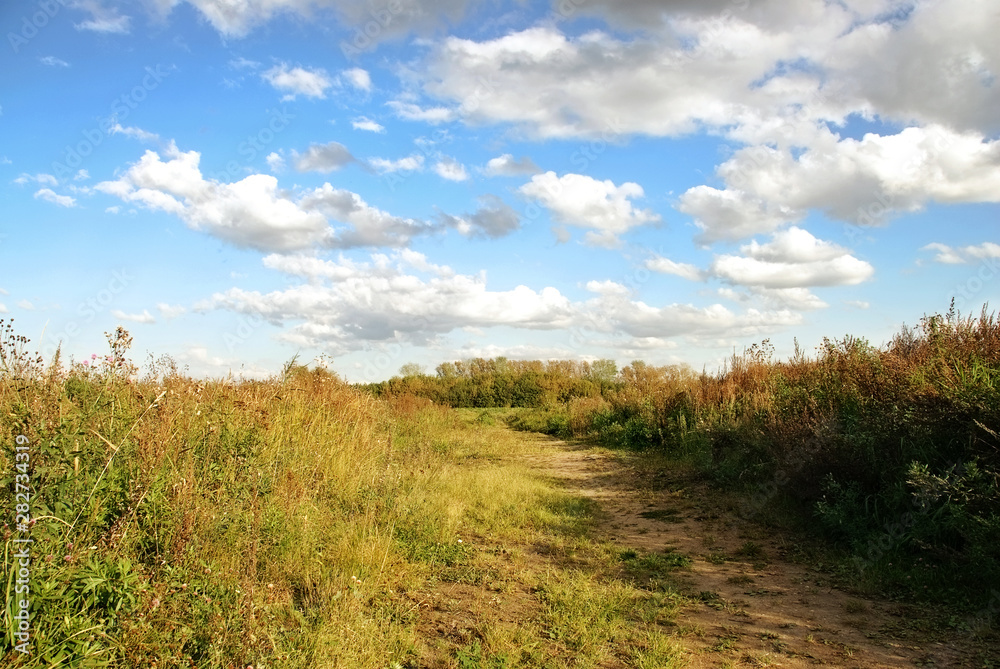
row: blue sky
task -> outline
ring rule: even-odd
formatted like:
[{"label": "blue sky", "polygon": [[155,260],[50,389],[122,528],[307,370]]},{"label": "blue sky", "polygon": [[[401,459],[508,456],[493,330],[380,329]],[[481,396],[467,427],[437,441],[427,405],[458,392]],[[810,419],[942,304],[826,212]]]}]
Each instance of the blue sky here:
[{"label": "blue sky", "polygon": [[808,352],[827,336],[859,335],[884,344],[900,326],[955,305],[972,314],[1000,295],[1000,44],[1000,10],[987,0],[667,1],[562,0],[553,4],[470,0],[129,0],[53,0],[3,4],[0,81],[0,313],[48,354],[58,345],[77,360],[105,351],[104,332],[122,324],[134,334],[134,359],[168,353],[195,375],[269,376],[296,353],[306,362],[319,357],[351,382],[387,378],[409,361],[431,370],[441,362],[472,357],[611,359],[716,368],[733,352],[767,337],[787,357],[796,338]]}]

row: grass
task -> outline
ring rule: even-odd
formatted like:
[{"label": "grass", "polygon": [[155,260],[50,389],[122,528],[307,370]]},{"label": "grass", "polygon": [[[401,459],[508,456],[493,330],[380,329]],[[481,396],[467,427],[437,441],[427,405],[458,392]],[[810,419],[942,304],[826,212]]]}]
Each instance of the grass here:
[{"label": "grass", "polygon": [[[142,378],[126,359],[129,337],[122,329],[108,336],[112,354],[92,365],[48,363],[24,353],[26,341],[6,331],[0,375],[0,410],[7,417],[4,439],[11,444],[19,434],[28,442],[32,524],[31,655],[17,653],[9,616],[0,649],[7,667],[417,667],[599,666],[615,658],[635,667],[678,667],[679,650],[659,626],[675,617],[685,601],[664,581],[654,588],[632,581],[613,552],[590,538],[594,503],[569,496],[526,464],[552,447],[528,434],[511,432],[488,411],[456,411],[411,397],[378,399],[325,372],[289,365],[281,377],[266,381],[194,380],[177,373],[167,360],[151,364]],[[7,448],[0,460],[4,508],[14,509],[15,452]],[[666,555],[643,558],[641,569],[646,576],[679,567],[682,557]],[[29,535],[9,522],[5,532],[5,574],[15,573],[14,539]],[[15,600],[12,581],[7,581],[6,607]]]},{"label": "grass", "polygon": [[[476,360],[439,368],[439,375],[395,379],[375,388],[379,393],[411,392],[465,407],[488,398],[510,408],[483,415],[523,430],[594,439],[607,447],[660,454],[705,476],[734,497],[738,515],[822,540],[837,563],[838,579],[863,593],[951,607],[968,615],[989,606],[991,593],[1000,589],[1000,519],[994,511],[1000,503],[1000,319],[985,308],[979,316],[964,316],[954,310],[924,317],[916,327],[905,327],[880,347],[858,337],[826,338],[811,356],[798,347],[789,360],[777,360],[767,339],[733,356],[718,374],[699,374],[683,366],[654,367],[637,360],[615,374],[606,363],[595,367],[580,363]],[[644,517],[672,523],[672,511],[649,509]],[[747,554],[735,556],[764,566],[767,556]],[[531,400],[519,403],[514,388],[527,392]]]}]

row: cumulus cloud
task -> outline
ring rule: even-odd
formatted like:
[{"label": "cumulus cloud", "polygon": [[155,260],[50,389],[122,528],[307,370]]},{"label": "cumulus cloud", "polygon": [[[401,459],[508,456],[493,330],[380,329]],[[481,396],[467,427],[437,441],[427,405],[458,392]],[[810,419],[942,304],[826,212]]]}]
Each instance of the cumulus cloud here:
[{"label": "cumulus cloud", "polygon": [[702,231],[700,241],[734,240],[773,230],[802,218],[809,209],[818,209],[835,218],[860,225],[881,225],[895,213],[918,211],[931,201],[949,203],[972,202],[1000,202],[1000,141],[990,141],[973,132],[960,133],[940,126],[909,127],[894,135],[867,134],[861,139],[841,138],[828,132],[818,145],[793,155],[792,150],[769,147],[751,147],[738,151],[716,169],[728,186],[724,189],[696,185],[681,196],[678,209],[693,216]]},{"label": "cumulus cloud", "polygon": [[354,68],[344,71],[342,74],[352,86],[360,90],[367,92],[371,90],[372,84],[370,76],[366,70],[359,68]]},{"label": "cumulus cloud", "polygon": [[424,165],[424,156],[419,154],[413,154],[406,157],[394,160],[379,158],[372,158],[367,161],[371,167],[381,173],[416,171],[422,170]]},{"label": "cumulus cloud", "polygon": [[292,68],[284,62],[261,73],[261,77],[277,90],[285,94],[281,100],[293,100],[299,95],[311,98],[324,99],[329,88],[333,86],[333,82],[325,70],[320,68],[313,70],[306,69],[298,66]]},{"label": "cumulus cloud", "polygon": [[572,321],[573,308],[568,299],[552,287],[537,291],[521,285],[506,291],[489,291],[484,275],[472,276],[458,274],[429,262],[424,255],[411,251],[397,251],[391,256],[375,255],[370,262],[354,262],[346,259],[322,260],[312,257],[272,255],[265,258],[265,266],[308,281],[285,290],[263,293],[231,289],[197,305],[199,310],[220,309],[257,314],[273,323],[298,322],[286,332],[285,339],[300,345],[321,346],[341,351],[359,349],[364,341],[406,341],[423,344],[431,337],[468,326],[481,327],[504,326],[540,330],[564,327]]},{"label": "cumulus cloud", "polygon": [[285,168],[285,161],[283,156],[279,153],[275,152],[271,152],[264,158],[267,164],[272,173],[281,173]]},{"label": "cumulus cloud", "polygon": [[532,175],[537,174],[542,171],[529,157],[523,156],[518,160],[514,159],[513,155],[508,153],[492,159],[488,161],[484,171],[488,176],[511,176]]},{"label": "cumulus cloud", "polygon": [[644,191],[637,183],[628,182],[617,187],[611,180],[599,181],[589,176],[569,173],[560,177],[550,171],[533,177],[531,181],[520,188],[522,194],[539,202],[549,209],[557,222],[589,229],[585,239],[589,244],[607,247],[614,247],[620,244],[619,236],[633,227],[660,221],[660,216],[649,209],[636,209],[631,199],[643,197]]},{"label": "cumulus cloud", "polygon": [[465,167],[460,162],[453,158],[449,157],[444,157],[434,165],[434,170],[441,178],[452,181],[464,181],[469,178]]},{"label": "cumulus cloud", "polygon": [[354,129],[378,133],[385,133],[385,128],[380,124],[364,116],[363,116],[356,119],[352,120],[352,126]]},{"label": "cumulus cloud", "polygon": [[675,275],[693,281],[699,281],[704,279],[704,273],[695,266],[687,263],[679,263],[664,257],[656,256],[646,261],[645,268],[661,273]]},{"label": "cumulus cloud", "polygon": [[520,226],[520,216],[515,210],[495,195],[485,195],[480,200],[481,205],[476,212],[459,217],[447,215],[441,216],[445,224],[458,230],[460,234],[471,237],[499,238],[516,231]]},{"label": "cumulus cloud", "polygon": [[588,289],[600,295],[587,302],[592,327],[609,332],[618,331],[637,338],[653,337],[666,338],[682,335],[713,336],[721,335],[747,337],[773,332],[788,326],[802,323],[801,313],[788,309],[763,311],[749,308],[740,314],[718,304],[702,307],[689,304],[674,304],[658,307],[631,299],[626,287],[621,286],[622,290],[615,290],[613,286],[604,283],[598,286],[588,284]]},{"label": "cumulus cloud", "polygon": [[433,124],[437,124],[450,121],[456,118],[456,114],[453,110],[443,107],[438,107],[422,108],[414,103],[396,100],[398,101],[390,101],[387,105],[394,110],[397,116],[405,120],[427,122]]},{"label": "cumulus cloud", "polygon": [[325,173],[337,170],[346,165],[356,160],[346,147],[338,142],[332,141],[324,145],[312,144],[303,155],[293,152],[295,160],[295,167],[299,172],[314,171]]},{"label": "cumulus cloud", "polygon": [[744,256],[722,255],[716,257],[710,269],[712,275],[733,284],[771,289],[799,288],[817,286],[855,285],[869,279],[875,272],[871,264],[851,256],[846,249],[825,241],[819,240],[803,229],[793,227],[774,235],[772,241],[766,244],[760,244],[754,241],[740,249]]},{"label": "cumulus cloud", "polygon": [[[410,71],[429,103],[414,95],[399,105],[413,119],[456,120],[470,124],[507,123],[537,137],[592,137],[610,141],[636,134],[671,137],[712,130],[747,146],[717,170],[724,183],[698,185],[682,195],[677,208],[696,219],[702,243],[740,240],[796,223],[812,211],[861,225],[882,225],[898,213],[917,211],[928,203],[993,202],[1000,200],[999,87],[1000,49],[993,37],[1000,28],[1000,13],[984,11],[982,0],[955,0],[898,4],[885,0],[834,3],[811,0],[794,4],[765,0],[748,9],[718,0],[614,3],[604,0],[573,9],[630,29],[624,34],[595,29],[578,34],[560,32],[557,21],[483,40],[448,37],[432,42],[423,65]],[[840,129],[859,118],[903,130],[857,138],[840,136]]]},{"label": "cumulus cloud", "polygon": [[[387,39],[397,38],[415,31],[426,32],[459,19],[464,15],[468,0],[401,0],[397,2],[375,4],[360,3],[355,0],[187,0],[223,37],[244,37],[253,30],[279,15],[290,14],[313,21],[318,13],[333,12],[338,23],[355,29],[361,38],[349,34],[341,43],[332,45],[347,56]],[[179,4],[179,0],[161,5],[168,10]]]},{"label": "cumulus cloud", "polygon": [[972,245],[956,248],[940,243],[933,243],[923,246],[921,250],[936,252],[934,259],[935,262],[947,264],[967,264],[982,260],[1000,258],[1000,245],[992,242],[985,242],[978,245]]},{"label": "cumulus cloud", "polygon": [[129,34],[131,18],[126,15],[121,15],[116,8],[109,8],[104,6],[97,0],[76,0],[71,7],[79,9],[89,13],[91,18],[73,25],[77,30],[111,34]]},{"label": "cumulus cloud", "polygon": [[398,246],[406,244],[413,236],[437,231],[440,227],[414,220],[396,217],[365,203],[358,195],[326,184],[296,197],[278,188],[278,181],[271,175],[254,174],[234,183],[225,183],[203,177],[199,168],[200,155],[197,151],[183,152],[171,145],[166,162],[155,151],[148,151],[117,180],[98,183],[95,189],[130,203],[176,215],[192,229],[203,231],[239,247],[286,252],[310,248],[347,248],[359,246]]},{"label": "cumulus cloud", "polygon": [[142,324],[152,324],[156,322],[155,317],[147,310],[137,314],[131,314],[115,309],[111,313],[115,318],[120,320]]},{"label": "cumulus cloud", "polygon": [[335,248],[402,246],[408,244],[413,237],[434,233],[440,230],[440,226],[414,219],[395,216],[369,205],[358,195],[347,190],[334,188],[329,183],[305,193],[300,201],[301,208],[306,211],[317,211],[337,221],[348,223],[350,227],[337,230],[336,235],[326,245]]},{"label": "cumulus cloud", "polygon": [[186,307],[179,305],[169,305],[171,304],[160,302],[162,303],[157,303],[157,309],[162,317],[167,320],[171,320],[185,314],[187,311]]},{"label": "cumulus cloud", "polygon": [[144,142],[157,141],[161,138],[155,133],[149,132],[135,126],[123,127],[120,123],[115,123],[109,130],[110,135],[119,134],[134,138]]},{"label": "cumulus cloud", "polygon": [[76,202],[75,198],[68,196],[60,195],[48,188],[44,188],[39,190],[34,194],[34,198],[43,200],[64,207],[72,207],[76,206]]},{"label": "cumulus cloud", "polygon": [[49,185],[54,186],[58,185],[58,181],[55,176],[45,173],[41,173],[33,175],[25,173],[23,173],[13,180],[13,183],[20,185],[25,185],[32,182],[41,185]]}]

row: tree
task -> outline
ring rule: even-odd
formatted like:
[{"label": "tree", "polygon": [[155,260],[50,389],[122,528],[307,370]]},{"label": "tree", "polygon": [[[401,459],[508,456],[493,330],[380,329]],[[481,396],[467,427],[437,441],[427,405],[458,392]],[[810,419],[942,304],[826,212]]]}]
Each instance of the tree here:
[{"label": "tree", "polygon": [[423,366],[413,362],[405,364],[400,368],[399,373],[403,378],[415,377],[424,375]]}]

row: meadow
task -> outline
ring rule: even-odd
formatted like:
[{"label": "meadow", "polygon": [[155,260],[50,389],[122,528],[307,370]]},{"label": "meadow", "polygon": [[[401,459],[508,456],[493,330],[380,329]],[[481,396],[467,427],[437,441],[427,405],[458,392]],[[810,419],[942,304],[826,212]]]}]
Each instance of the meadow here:
[{"label": "meadow", "polygon": [[[734,498],[744,520],[808,539],[820,552],[803,555],[855,592],[944,607],[956,616],[955,629],[993,625],[994,603],[1000,603],[1000,322],[987,311],[976,317],[930,316],[880,348],[853,337],[826,341],[816,353],[778,362],[766,341],[738,354],[716,375],[634,362],[619,371],[610,360],[592,363],[477,360],[448,363],[429,376],[415,367],[384,383],[353,387],[327,371],[289,363],[280,375],[265,381],[189,379],[169,358],[150,359],[141,371],[127,358],[132,339],[122,328],[108,334],[109,353],[71,364],[39,358],[9,323],[0,323],[0,399],[5,446],[0,462],[4,516],[5,609],[1,667],[455,667],[684,666],[677,637],[666,634],[679,612],[694,601],[673,576],[691,562],[682,555],[626,552],[594,535],[595,504],[560,487],[534,465],[558,447],[540,433],[599,444],[607,453],[648,454],[666,467],[685,468]],[[30,654],[17,651],[18,551],[30,537]],[[29,503],[16,498],[17,482],[30,484]]]},{"label": "meadow", "polygon": [[474,360],[440,366],[435,376],[412,374],[370,386],[382,397],[414,394],[453,406],[507,406],[507,422],[519,429],[593,440],[607,447],[661,454],[693,466],[721,488],[741,495],[741,516],[820,537],[835,554],[843,580],[863,591],[978,610],[1000,607],[1000,321],[987,310],[972,318],[952,311],[922,318],[916,327],[904,327],[883,347],[853,336],[826,340],[810,354],[798,347],[790,360],[776,360],[767,339],[733,356],[719,374],[698,373],[684,366],[654,367],[637,360],[618,372],[611,360],[592,363]]},{"label": "meadow", "polygon": [[[289,364],[280,377],[266,381],[194,380],[179,373],[170,359],[151,360],[142,374],[127,359],[130,337],[122,328],[108,335],[111,353],[67,367],[28,353],[28,341],[3,323],[3,369],[0,402],[4,418],[3,484],[5,605],[0,667],[252,667],[571,666],[594,666],[612,651],[622,654],[634,666],[668,666],[677,650],[647,629],[650,621],[676,610],[680,596],[637,589],[630,584],[615,551],[586,541],[592,507],[553,486],[523,459],[552,447],[494,423],[411,396],[382,400],[325,372]],[[30,538],[30,626],[27,653],[19,652],[17,609],[18,539]],[[442,589],[471,585],[493,594],[470,609],[451,613]],[[22,528],[14,524],[19,452],[30,454],[23,475],[31,487],[29,519]],[[555,562],[539,561],[530,547],[541,543]],[[498,610],[499,597],[514,603]]]}]

